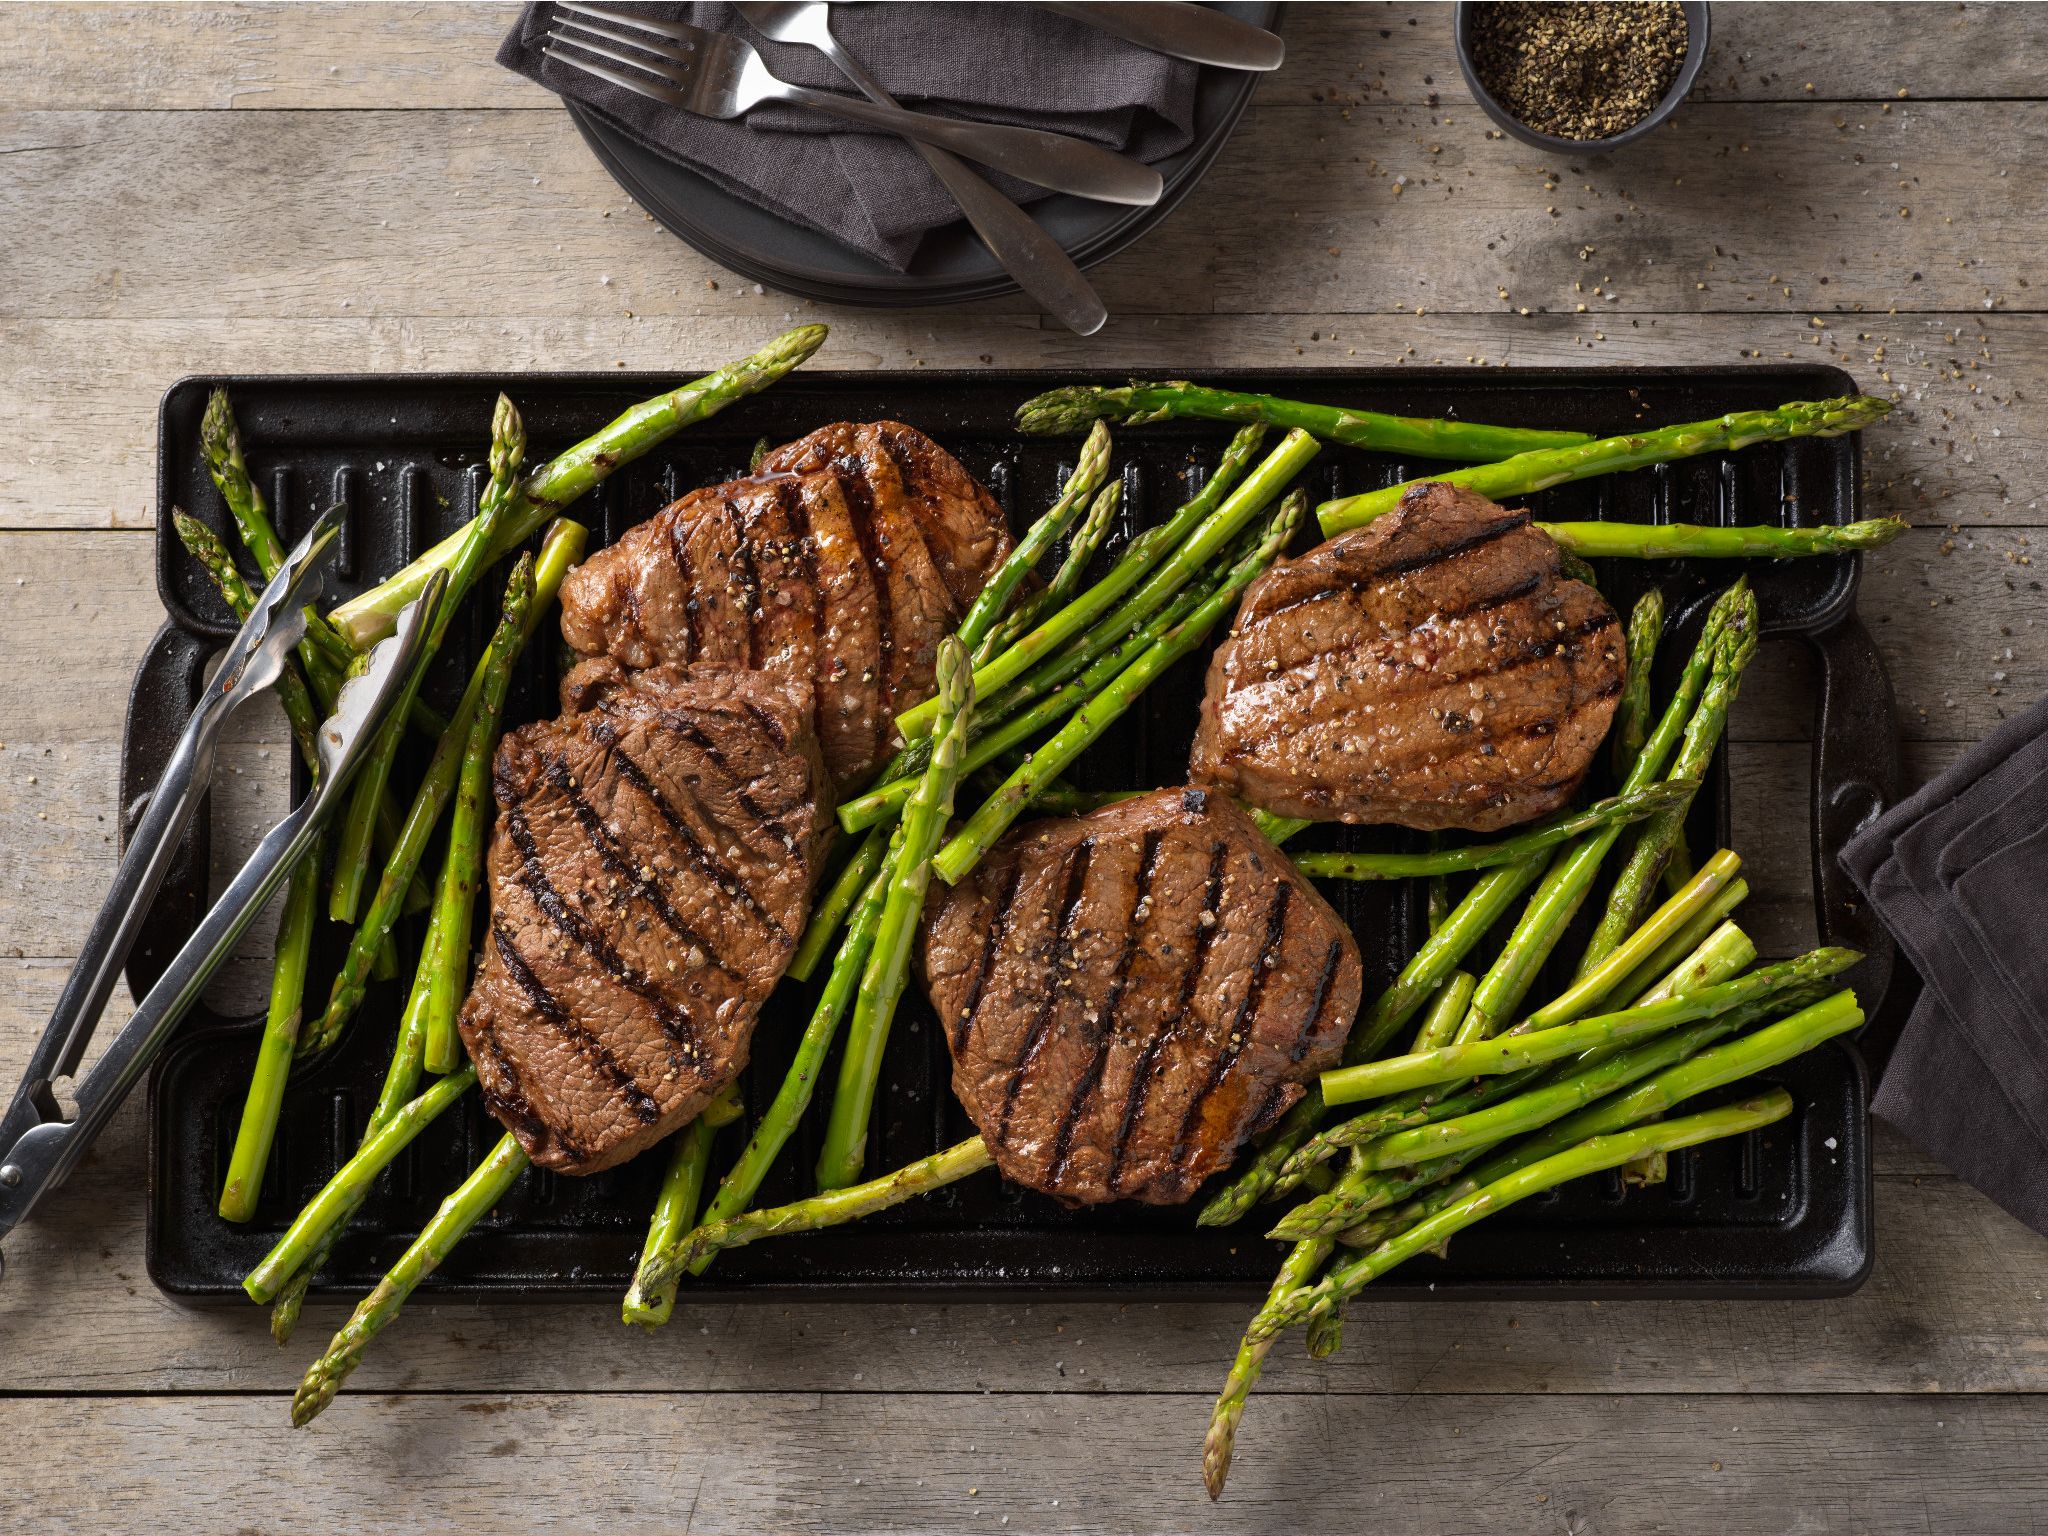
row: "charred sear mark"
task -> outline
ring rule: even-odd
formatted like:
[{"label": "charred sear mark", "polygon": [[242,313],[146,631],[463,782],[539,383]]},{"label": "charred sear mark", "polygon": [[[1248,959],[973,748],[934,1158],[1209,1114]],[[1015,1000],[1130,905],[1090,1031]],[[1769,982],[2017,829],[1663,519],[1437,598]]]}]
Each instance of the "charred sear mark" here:
[{"label": "charred sear mark", "polygon": [[1125,937],[1109,990],[1100,1009],[1094,1057],[1077,1083],[1054,1139],[1047,1183],[1058,1185],[1071,1155],[1073,1136],[1082,1111],[1102,1078],[1113,1040],[1118,1011],[1136,959],[1144,927],[1149,917],[1151,888],[1164,835],[1158,829],[1145,832],[1138,873],[1134,888],[1133,907],[1125,922]]},{"label": "charred sear mark", "polygon": [[576,1021],[562,1007],[520,956],[512,939],[500,924],[492,923],[494,946],[503,965],[536,1013],[569,1041],[611,1085],[643,1124],[655,1124],[660,1118],[659,1108],[630,1072],[620,1063],[601,1039]]},{"label": "charred sear mark", "polygon": [[685,644],[684,662],[694,660],[700,656],[702,647],[697,623],[696,577],[687,548],[687,530],[681,517],[671,517],[667,526],[667,542],[670,555],[676,567],[681,591],[689,595],[681,605]]},{"label": "charred sear mark", "polygon": [[1191,1100],[1183,1116],[1170,1159],[1173,1169],[1182,1170],[1190,1154],[1190,1139],[1200,1123],[1210,1098],[1215,1094],[1255,1033],[1258,1012],[1269,973],[1278,963],[1285,938],[1288,909],[1294,888],[1284,879],[1277,882],[1267,914],[1264,939],[1240,1005],[1203,1086]]},{"label": "charred sear mark", "polygon": [[682,1058],[694,1059],[697,1053],[692,1022],[663,997],[653,982],[626,963],[602,933],[565,902],[548,877],[523,812],[515,810],[506,817],[506,829],[522,859],[522,883],[547,920],[588,955],[614,984],[647,1002],[666,1036],[679,1047]]},{"label": "charred sear mark", "polygon": [[1013,863],[1007,874],[1002,891],[995,904],[990,930],[982,947],[974,977],[953,1030],[954,1049],[956,1053],[965,1052],[974,1019],[1001,947],[1006,940],[1022,873],[1021,864]]},{"label": "charred sear mark", "polygon": [[1073,968],[1073,947],[1082,897],[1094,847],[1093,839],[1083,839],[1068,856],[1066,878],[1061,887],[1060,909],[1052,939],[1047,948],[1039,1007],[1019,1056],[1009,1073],[1003,1101],[991,1146],[1000,1147],[1006,1142],[1010,1120],[1024,1084],[1038,1064],[1060,996],[1071,987],[1067,977]]},{"label": "charred sear mark", "polygon": [[1218,917],[1229,845],[1219,841],[1213,843],[1203,914],[1209,921],[1197,920],[1189,961],[1183,976],[1175,1018],[1147,1042],[1135,1067],[1115,1140],[1106,1186],[1111,1194],[1116,1194],[1128,1153],[1130,1139],[1147,1103],[1158,1057],[1166,1041],[1180,1033],[1188,1024],[1208,953],[1221,923]]},{"label": "charred sear mark", "polygon": [[753,556],[751,520],[731,498],[721,498],[721,505],[729,521],[734,541],[728,572],[738,581],[741,617],[746,627],[748,668],[759,668],[761,664],[759,625],[761,596],[760,580]]},{"label": "charred sear mark", "polygon": [[[737,873],[701,843],[684,818],[638,762],[621,747],[614,746],[610,755],[622,778],[651,803],[688,858],[725,893],[735,898],[780,940],[787,941],[788,935],[782,924],[771,915]],[[764,824],[774,824],[774,818],[760,817]]]},{"label": "charred sear mark", "polygon": [[659,885],[633,865],[625,850],[615,841],[590,803],[582,796],[562,757],[551,757],[545,770],[548,783],[568,804],[588,842],[608,872],[631,887],[636,895],[646,902],[679,939],[703,951],[711,964],[734,980],[743,979],[706,937],[676,911]]},{"label": "charred sear mark", "polygon": [[1409,575],[1458,558],[1498,540],[1528,524],[1530,515],[1525,511],[1518,511],[1478,524],[1462,537],[1437,544],[1415,555],[1377,563],[1372,574],[1379,579]]}]

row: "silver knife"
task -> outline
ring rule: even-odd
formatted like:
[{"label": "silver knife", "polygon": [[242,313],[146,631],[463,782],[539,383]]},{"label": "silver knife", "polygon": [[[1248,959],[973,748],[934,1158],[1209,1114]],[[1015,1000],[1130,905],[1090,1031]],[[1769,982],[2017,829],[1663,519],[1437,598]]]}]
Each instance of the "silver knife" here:
[{"label": "silver knife", "polygon": [[1097,3],[1057,3],[1053,0],[1039,0],[1041,9],[1093,26],[1155,52],[1204,64],[1263,73],[1279,68],[1285,57],[1284,43],[1277,35],[1202,5],[1172,0],[1152,0],[1148,3],[1128,3],[1124,0],[1101,0]]}]

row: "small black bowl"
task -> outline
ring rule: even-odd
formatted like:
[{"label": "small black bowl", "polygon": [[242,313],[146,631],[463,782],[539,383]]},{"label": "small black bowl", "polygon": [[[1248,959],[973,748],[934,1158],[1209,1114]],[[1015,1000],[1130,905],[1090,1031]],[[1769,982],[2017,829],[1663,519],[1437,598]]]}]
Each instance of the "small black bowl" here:
[{"label": "small black bowl", "polygon": [[1521,142],[1563,154],[1603,154],[1643,138],[1670,117],[1691,89],[1705,61],[1709,40],[1709,5],[1703,0],[1683,0],[1682,7],[1688,27],[1688,49],[1676,78],[1663,99],[1643,119],[1618,134],[1599,139],[1569,139],[1539,132],[1514,117],[1484,86],[1475,68],[1472,52],[1472,30],[1479,4],[1471,0],[1459,0],[1455,7],[1454,26],[1458,64],[1467,86],[1482,109],[1494,123]]}]

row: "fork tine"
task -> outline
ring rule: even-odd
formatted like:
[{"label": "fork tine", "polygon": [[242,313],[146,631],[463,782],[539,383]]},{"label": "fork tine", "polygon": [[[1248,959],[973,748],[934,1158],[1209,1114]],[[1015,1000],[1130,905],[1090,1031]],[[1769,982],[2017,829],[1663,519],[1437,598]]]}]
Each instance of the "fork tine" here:
[{"label": "fork tine", "polygon": [[[646,38],[620,33],[607,28],[565,17],[557,18],[553,38],[613,60],[647,70],[680,86],[687,83],[682,72],[641,58],[638,53],[647,53],[693,70],[700,62],[698,56],[672,49],[665,44]],[[565,36],[562,29],[569,29],[614,43],[637,53],[622,53],[585,41],[579,36]]]},{"label": "fork tine", "polygon": [[[586,33],[612,43],[675,61],[694,70],[702,60],[700,53],[686,53],[665,43],[655,43],[651,37],[636,37],[631,33],[623,33],[568,16],[555,16],[555,37],[561,37],[562,27],[570,27],[579,33]],[[641,68],[676,78],[676,84],[683,84],[670,70],[662,70],[621,53],[613,53],[570,36],[562,41],[589,48],[592,53],[601,53],[622,63],[641,63]]]},{"label": "fork tine", "polygon": [[[609,82],[631,92],[665,104],[689,110],[688,100],[680,93],[649,81],[637,79],[547,46],[543,51],[545,57],[556,60],[564,65]],[[555,34],[549,41],[577,47],[585,46]],[[656,66],[642,65],[648,69]]]},{"label": "fork tine", "polygon": [[585,3],[581,0],[554,0],[552,7],[558,18],[564,12],[587,16],[657,35],[685,41],[692,40],[698,29],[625,11],[603,4]]}]

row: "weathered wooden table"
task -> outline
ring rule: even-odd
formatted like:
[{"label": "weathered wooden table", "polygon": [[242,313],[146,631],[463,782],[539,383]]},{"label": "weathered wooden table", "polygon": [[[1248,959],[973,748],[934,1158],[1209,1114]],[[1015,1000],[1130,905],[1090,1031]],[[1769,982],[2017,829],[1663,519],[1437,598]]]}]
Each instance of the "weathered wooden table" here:
[{"label": "weathered wooden table", "polygon": [[[1863,603],[1894,673],[1915,781],[2043,688],[2048,641],[2032,559],[2047,435],[2048,12],[1993,6],[1722,6],[1701,90],[1668,129],[1609,161],[1555,161],[1493,136],[1458,84],[1445,6],[1294,7],[1289,53],[1196,200],[1097,276],[1115,320],[1081,342],[1011,302],[932,312],[823,312],[723,274],[651,225],[599,171],[555,101],[490,63],[511,6],[0,7],[0,578],[0,1080],[11,1084],[113,869],[116,755],[129,672],[160,617],[150,569],[155,401],[187,372],[627,367],[676,371],[732,356],[796,319],[830,318],[832,366],[1335,364],[1710,364],[1786,358],[1838,361],[1901,407],[1867,442],[1871,506],[1920,525],[1867,564]],[[285,1400],[310,1349],[274,1350],[259,1312],[190,1312],[156,1294],[143,1272],[139,1104],[60,1199],[9,1241],[0,1307],[0,1530],[58,1529],[1213,1530],[2023,1532],[2048,1526],[2048,1246],[1894,1136],[1880,1139],[1877,1272],[1858,1296],[1831,1304],[1362,1305],[1341,1357],[1281,1362],[1254,1403],[1227,1501],[1202,1501],[1195,1451],[1243,1311],[1224,1306],[686,1306],[658,1337],[627,1333],[610,1307],[496,1309],[417,1302],[313,1431],[290,1431]],[[1783,951],[1809,927],[1802,662],[1771,654],[1735,717],[1739,820],[1760,936]],[[218,799],[242,826],[270,810],[271,723],[241,733]],[[338,1313],[320,1308],[302,1334],[323,1339]]]}]

